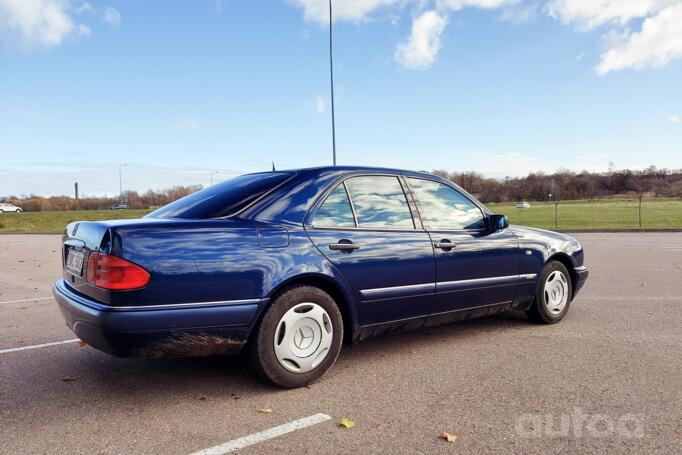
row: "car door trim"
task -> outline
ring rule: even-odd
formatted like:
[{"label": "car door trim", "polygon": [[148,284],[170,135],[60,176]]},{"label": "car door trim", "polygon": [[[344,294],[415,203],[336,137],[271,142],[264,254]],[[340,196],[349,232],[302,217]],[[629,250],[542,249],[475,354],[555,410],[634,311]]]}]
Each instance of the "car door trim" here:
[{"label": "car door trim", "polygon": [[460,280],[443,282],[438,282],[436,285],[436,293],[448,292],[486,287],[490,287],[516,284],[535,279],[538,274],[524,274],[520,275],[513,275],[481,278]]},{"label": "car door trim", "polygon": [[420,284],[397,286],[360,290],[359,292],[364,301],[373,301],[385,299],[408,297],[434,293],[436,288],[436,283],[425,283]]},{"label": "car door trim", "polygon": [[537,274],[522,274],[520,275],[514,275],[482,278],[461,280],[436,283],[428,283],[409,285],[378,288],[364,289],[358,292],[365,302],[392,298],[396,298],[427,294],[429,293],[448,292],[474,288],[517,284],[533,280],[537,277]]}]

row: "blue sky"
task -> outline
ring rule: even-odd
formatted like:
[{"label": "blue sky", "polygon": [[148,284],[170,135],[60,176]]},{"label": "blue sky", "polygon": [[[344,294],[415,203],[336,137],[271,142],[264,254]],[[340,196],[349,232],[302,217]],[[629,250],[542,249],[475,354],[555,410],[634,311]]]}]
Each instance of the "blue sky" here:
[{"label": "blue sky", "polygon": [[[97,195],[118,193],[118,166],[124,162],[124,187],[137,190],[183,184],[208,184],[212,171],[216,181],[239,173],[269,169],[273,160],[279,168],[331,164],[326,0],[197,0],[193,1],[73,0],[0,0],[0,194],[71,194],[73,182],[79,180],[82,193]],[[335,66],[338,163],[423,169],[474,170],[493,177],[525,175],[528,171],[606,170],[612,161],[617,168],[667,167],[682,168],[682,0],[335,0]]]}]

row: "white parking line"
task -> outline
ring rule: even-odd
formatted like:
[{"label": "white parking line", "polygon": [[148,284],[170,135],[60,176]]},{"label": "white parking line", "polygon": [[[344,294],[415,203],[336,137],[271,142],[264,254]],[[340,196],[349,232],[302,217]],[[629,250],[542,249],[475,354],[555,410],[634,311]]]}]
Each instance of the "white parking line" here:
[{"label": "white parking line", "polygon": [[46,343],[37,345],[25,346],[14,348],[0,350],[0,354],[2,354],[21,351],[41,348],[55,346],[59,345],[73,343],[81,340],[77,339],[71,339],[62,341]]},{"label": "white parking line", "polygon": [[314,415],[296,420],[259,432],[255,433],[214,446],[191,454],[192,455],[220,455],[235,451],[249,446],[258,443],[298,430],[327,421],[332,419],[329,415],[319,413]]},{"label": "white parking line", "polygon": [[53,297],[49,296],[51,297],[43,297],[27,299],[16,300],[0,302],[0,304],[19,303],[23,302],[27,302],[41,300],[53,299]]}]

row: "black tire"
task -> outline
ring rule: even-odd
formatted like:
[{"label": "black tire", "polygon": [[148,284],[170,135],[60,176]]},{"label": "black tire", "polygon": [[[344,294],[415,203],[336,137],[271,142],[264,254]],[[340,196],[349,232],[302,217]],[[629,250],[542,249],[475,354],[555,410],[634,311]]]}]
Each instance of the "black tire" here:
[{"label": "black tire", "polygon": [[[531,321],[542,324],[552,324],[560,322],[566,315],[570,307],[573,293],[572,284],[569,272],[561,262],[557,261],[551,261],[545,267],[540,275],[534,300],[532,306],[525,313]],[[545,290],[548,277],[555,272],[561,272],[565,278],[568,290],[567,301],[562,311],[558,313],[551,313],[548,309],[546,302],[546,294]]]},{"label": "black tire", "polygon": [[[256,331],[251,347],[251,359],[254,368],[259,375],[276,385],[285,388],[294,388],[304,386],[320,378],[335,362],[340,351],[343,339],[343,321],[341,313],[335,301],[325,292],[318,288],[310,286],[295,286],[278,295],[266,311]],[[313,303],[318,305],[326,311],[332,326],[332,340],[327,354],[323,361],[310,371],[303,373],[289,371],[281,364],[276,355],[274,346],[276,333],[280,320],[288,310],[301,303]]]}]

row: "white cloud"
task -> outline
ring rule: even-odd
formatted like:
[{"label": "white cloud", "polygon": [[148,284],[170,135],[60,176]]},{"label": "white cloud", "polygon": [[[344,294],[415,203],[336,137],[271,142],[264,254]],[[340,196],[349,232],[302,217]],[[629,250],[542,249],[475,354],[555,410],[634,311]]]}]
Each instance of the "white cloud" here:
[{"label": "white cloud", "polygon": [[183,120],[179,122],[175,125],[178,130],[185,131],[189,131],[199,129],[201,125],[199,121],[194,119],[186,119],[188,120]]},{"label": "white cloud", "polygon": [[86,13],[95,14],[95,10],[88,2],[84,2],[76,9],[76,13],[79,14]]},{"label": "white cloud", "polygon": [[116,9],[112,7],[108,7],[104,10],[103,21],[109,24],[113,28],[119,27],[121,20],[121,16],[120,12]]},{"label": "white cloud", "polygon": [[465,155],[469,157],[473,160],[474,168],[485,169],[485,175],[498,178],[510,176],[526,176],[529,172],[546,171],[550,171],[549,167],[534,157],[516,152],[503,152],[499,153],[483,152],[470,152]]},{"label": "white cloud", "polygon": [[538,3],[533,3],[529,4],[513,4],[507,7],[505,7],[500,15],[500,19],[506,22],[509,22],[515,25],[521,25],[529,22],[537,16],[540,9]]},{"label": "white cloud", "polygon": [[674,124],[678,124],[680,121],[680,117],[678,115],[674,115],[669,118],[669,122]]},{"label": "white cloud", "polygon": [[673,60],[682,57],[682,1],[676,5],[667,7],[654,16],[645,19],[640,32],[631,33],[626,31],[619,40],[612,42],[606,52],[601,55],[601,60],[596,69],[598,74],[603,75],[609,72],[631,68],[635,69],[650,68],[659,68],[665,66]]},{"label": "white cloud", "polygon": [[326,108],[326,104],[322,96],[318,95],[317,94],[315,101],[315,108],[316,112],[321,113],[325,112]]},{"label": "white cloud", "polygon": [[0,37],[5,45],[10,45],[24,48],[37,47],[43,47],[47,48],[60,46],[67,37],[87,35],[84,31],[88,27],[82,28],[71,19],[68,0],[0,0]]},{"label": "white cloud", "polygon": [[438,0],[437,3],[440,8],[448,8],[454,11],[457,11],[469,7],[474,7],[486,9],[495,9],[504,6],[514,5],[520,3],[521,0]]},{"label": "white cloud", "polygon": [[78,24],[77,28],[76,29],[78,35],[81,36],[89,36],[91,33],[91,28],[83,24]]},{"label": "white cloud", "polygon": [[672,4],[679,3],[680,0],[552,0],[547,7],[549,15],[565,24],[573,24],[582,30],[589,30],[608,23],[626,24],[633,19],[645,17],[658,11]]},{"label": "white cloud", "polygon": [[410,36],[404,41],[398,44],[397,48],[394,55],[396,60],[405,67],[410,69],[421,70],[428,69],[435,61],[441,46],[441,36],[447,23],[447,17],[432,10],[423,13],[414,19]]},{"label": "white cloud", "polygon": [[[397,4],[402,3],[402,0],[343,0],[333,2],[333,21],[340,20],[359,21],[366,20],[371,13],[380,8]],[[323,24],[328,24],[329,20],[329,5],[328,0],[289,0],[290,3],[303,8],[304,12],[304,16],[306,20]]]}]

